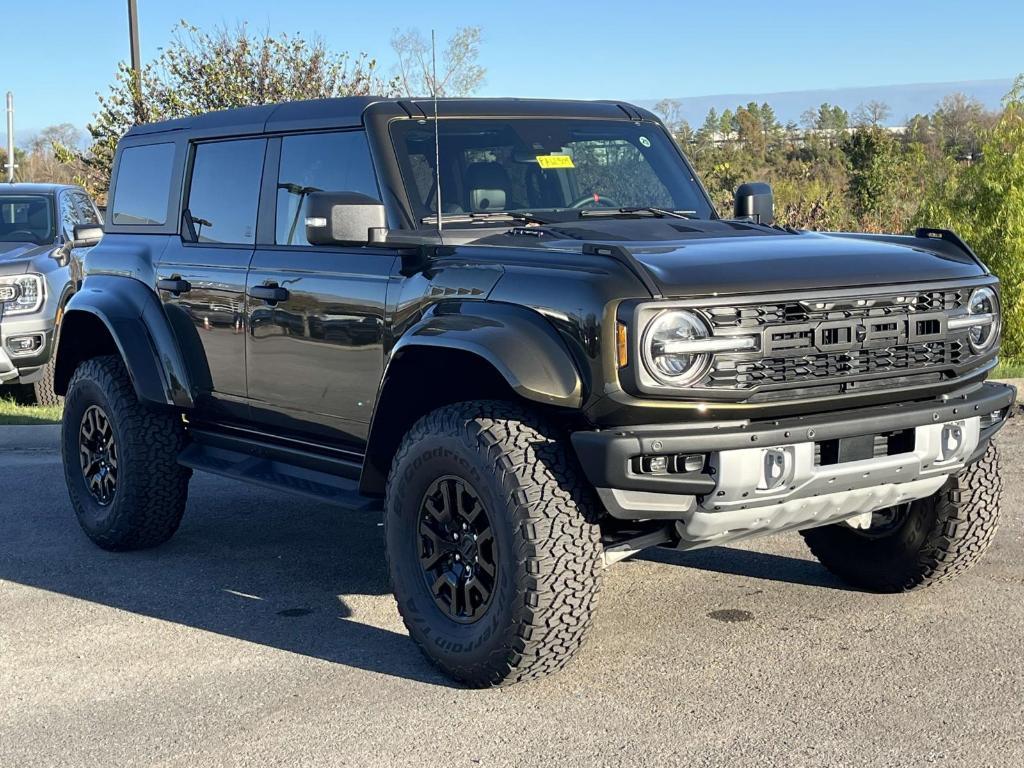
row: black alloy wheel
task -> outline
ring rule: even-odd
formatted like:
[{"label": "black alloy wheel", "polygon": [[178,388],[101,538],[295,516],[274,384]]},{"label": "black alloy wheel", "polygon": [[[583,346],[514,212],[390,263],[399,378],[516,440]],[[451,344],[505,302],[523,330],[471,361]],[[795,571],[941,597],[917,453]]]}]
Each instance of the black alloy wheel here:
[{"label": "black alloy wheel", "polygon": [[486,510],[477,491],[463,478],[447,475],[439,478],[430,485],[422,498],[416,532],[420,562],[428,590],[438,608],[453,621],[466,624],[473,623],[482,617],[490,604],[497,577],[497,546]]},{"label": "black alloy wheel", "polygon": [[91,405],[84,411],[79,430],[79,460],[86,486],[90,494],[99,505],[104,507],[111,504],[117,489],[117,478],[118,472],[117,449],[113,428],[105,411],[97,405]]}]

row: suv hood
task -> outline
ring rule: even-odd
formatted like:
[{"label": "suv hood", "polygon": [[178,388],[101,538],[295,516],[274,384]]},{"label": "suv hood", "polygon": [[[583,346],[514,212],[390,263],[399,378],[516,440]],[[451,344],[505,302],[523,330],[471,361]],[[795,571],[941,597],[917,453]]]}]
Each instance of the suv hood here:
[{"label": "suv hood", "polygon": [[0,242],[0,271],[9,274],[13,272],[19,274],[27,269],[31,260],[48,252],[54,246],[50,245],[38,245],[31,243],[20,243]]},{"label": "suv hood", "polygon": [[579,250],[580,241],[625,247],[632,253],[664,296],[758,293],[776,291],[967,279],[987,274],[976,259],[948,241],[905,236],[787,231],[744,222],[724,221],[689,221],[669,219],[606,219],[536,228],[539,234],[528,228],[515,229],[499,237],[484,238],[476,243],[526,246]]}]

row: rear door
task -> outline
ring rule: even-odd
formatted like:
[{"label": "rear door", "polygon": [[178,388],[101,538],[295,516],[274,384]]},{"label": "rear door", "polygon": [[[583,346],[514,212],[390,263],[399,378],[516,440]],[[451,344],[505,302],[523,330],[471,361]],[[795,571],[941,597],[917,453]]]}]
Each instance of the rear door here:
[{"label": "rear door", "polygon": [[265,137],[201,142],[193,146],[185,182],[181,237],[173,239],[160,258],[157,273],[160,294],[191,370],[199,379],[200,396],[197,406],[203,418],[237,420],[247,418],[245,353],[246,317],[245,278],[255,248],[257,215],[266,143]]},{"label": "rear door", "polygon": [[[261,225],[260,238],[248,276],[249,297],[247,351],[248,392],[256,421],[274,425],[280,431],[362,449],[382,375],[384,312],[387,286],[398,253],[377,247],[312,247],[305,238],[305,201],[313,191],[353,191],[380,198],[365,133],[357,130],[282,136],[270,141],[262,211],[270,221]],[[275,291],[278,299],[267,300],[268,289]]]}]

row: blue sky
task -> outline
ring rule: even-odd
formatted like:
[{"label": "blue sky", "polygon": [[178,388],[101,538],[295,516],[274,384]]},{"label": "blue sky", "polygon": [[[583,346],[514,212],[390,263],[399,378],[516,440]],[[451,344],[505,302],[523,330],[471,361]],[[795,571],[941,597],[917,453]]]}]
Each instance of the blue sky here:
[{"label": "blue sky", "polygon": [[[1019,0],[972,2],[901,0],[733,2],[592,1],[428,2],[421,0],[329,0],[139,0],[143,59],[153,58],[180,17],[202,27],[246,21],[258,30],[321,35],[334,50],[369,51],[390,71],[389,38],[394,27],[436,28],[444,39],[459,25],[481,25],[484,36],[481,61],[489,73],[480,95],[640,99],[742,92],[753,93],[853,86],[1006,78],[1024,70],[1024,21]],[[87,123],[96,107],[96,93],[107,89],[118,61],[128,59],[126,0],[50,0],[46,3],[6,0],[3,16],[15,31],[0,43],[0,91],[15,91],[18,135],[58,122]]]}]

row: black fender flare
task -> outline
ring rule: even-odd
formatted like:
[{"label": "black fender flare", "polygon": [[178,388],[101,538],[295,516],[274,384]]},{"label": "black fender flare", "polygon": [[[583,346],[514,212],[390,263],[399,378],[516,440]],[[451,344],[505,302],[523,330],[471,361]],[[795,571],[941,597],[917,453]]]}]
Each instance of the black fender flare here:
[{"label": "black fender flare", "polygon": [[567,345],[552,324],[538,312],[519,305],[471,300],[444,302],[433,306],[400,336],[388,358],[370,426],[360,487],[367,495],[382,495],[394,452],[405,433],[419,417],[434,408],[451,402],[450,393],[435,390],[424,397],[423,382],[410,375],[403,362],[424,354],[453,352],[476,361],[460,380],[459,396],[495,397],[496,388],[536,403],[565,408],[579,408],[583,402],[585,386]]},{"label": "black fender flare", "polygon": [[[388,369],[409,349],[415,347],[440,347],[472,353],[492,365],[518,395],[527,400],[554,406],[578,408],[582,405],[584,384],[567,346],[551,323],[535,310],[514,304],[482,301],[438,303],[401,336],[389,355]],[[385,369],[384,382],[389,380]]]},{"label": "black fender flare", "polygon": [[109,275],[94,275],[87,278],[65,307],[55,366],[55,388],[59,394],[66,394],[67,386],[76,367],[99,342],[89,335],[95,333],[97,320],[105,328],[125,363],[137,395],[141,401],[154,405],[190,408],[194,406],[193,391],[187,368],[172,327],[155,290],[135,278]]}]

